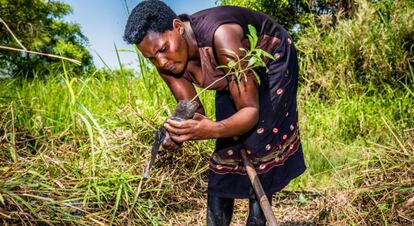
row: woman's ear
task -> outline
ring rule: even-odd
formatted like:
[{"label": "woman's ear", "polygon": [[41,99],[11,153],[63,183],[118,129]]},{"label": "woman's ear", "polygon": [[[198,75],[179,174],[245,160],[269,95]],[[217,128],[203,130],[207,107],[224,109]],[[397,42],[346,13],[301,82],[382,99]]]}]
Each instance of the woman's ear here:
[{"label": "woman's ear", "polygon": [[174,19],[173,22],[173,27],[174,31],[176,28],[178,32],[182,35],[185,33],[185,30],[183,22],[179,19]]}]

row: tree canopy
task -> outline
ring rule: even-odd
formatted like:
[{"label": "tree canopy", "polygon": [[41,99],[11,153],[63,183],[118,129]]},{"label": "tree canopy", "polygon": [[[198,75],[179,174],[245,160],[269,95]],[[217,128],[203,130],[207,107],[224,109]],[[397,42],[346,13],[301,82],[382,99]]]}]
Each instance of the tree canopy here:
[{"label": "tree canopy", "polygon": [[264,13],[272,17],[280,24],[289,30],[297,30],[302,25],[307,25],[310,18],[314,18],[315,16],[328,15],[332,18],[330,22],[335,22],[335,21],[339,15],[349,16],[354,8],[355,0],[220,0],[219,2],[223,5],[238,5],[254,9]]},{"label": "tree canopy", "polygon": [[[93,67],[92,58],[86,47],[87,43],[87,39],[82,33],[79,24],[71,23],[63,21],[63,17],[72,12],[70,5],[58,1],[48,0],[0,0],[0,17],[4,20],[15,35],[26,48],[37,52],[48,53],[71,58],[78,60],[82,62],[82,66],[77,66],[73,64],[67,64],[72,69],[77,72],[83,72]],[[6,73],[13,76],[20,75],[29,76],[35,72],[42,72],[53,71],[62,65],[59,59],[2,49],[0,49],[0,72]],[[19,44],[13,38],[4,25],[0,23],[0,45],[9,47],[20,48]]]}]

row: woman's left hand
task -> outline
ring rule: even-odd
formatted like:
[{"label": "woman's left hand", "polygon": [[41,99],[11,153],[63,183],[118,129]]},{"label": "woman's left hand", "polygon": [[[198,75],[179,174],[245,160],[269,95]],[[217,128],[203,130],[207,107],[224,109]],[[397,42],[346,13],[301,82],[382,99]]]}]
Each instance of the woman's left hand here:
[{"label": "woman's left hand", "polygon": [[192,140],[198,140],[215,138],[214,135],[214,129],[217,123],[213,121],[198,113],[195,113],[193,119],[183,121],[179,121],[168,119],[164,125],[164,126],[171,135],[171,139],[178,143],[181,143],[185,141]]}]

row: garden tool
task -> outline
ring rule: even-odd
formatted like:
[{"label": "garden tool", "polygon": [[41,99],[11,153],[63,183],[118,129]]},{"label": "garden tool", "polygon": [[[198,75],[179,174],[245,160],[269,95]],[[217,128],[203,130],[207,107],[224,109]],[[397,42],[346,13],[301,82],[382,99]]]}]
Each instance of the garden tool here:
[{"label": "garden tool", "polygon": [[276,226],[277,225],[277,221],[273,212],[269,201],[264,191],[256,171],[254,167],[248,158],[246,154],[246,150],[242,148],[241,153],[242,157],[244,165],[245,165],[246,171],[252,184],[254,190],[256,194],[256,196],[259,201],[260,206],[263,212],[268,223],[268,225],[272,226]]},{"label": "garden tool", "polygon": [[[199,106],[198,102],[194,101],[182,100],[180,100],[175,109],[173,114],[171,118],[172,120],[181,121],[187,120],[193,118],[194,115]],[[148,179],[150,171],[156,159],[157,155],[158,152],[162,144],[166,138],[168,132],[162,124],[155,134],[155,140],[152,146],[151,155],[150,161],[148,163],[142,175],[143,177]],[[167,140],[167,142],[174,142],[174,144],[174,145],[178,145],[174,141],[170,140]]]}]

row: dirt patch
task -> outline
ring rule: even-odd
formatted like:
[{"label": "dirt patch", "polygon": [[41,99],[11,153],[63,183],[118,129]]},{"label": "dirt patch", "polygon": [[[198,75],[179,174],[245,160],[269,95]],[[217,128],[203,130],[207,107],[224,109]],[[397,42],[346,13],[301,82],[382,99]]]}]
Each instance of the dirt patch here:
[{"label": "dirt patch", "polygon": [[[323,208],[325,201],[324,197],[318,193],[310,191],[282,191],[273,197],[272,202],[272,208],[280,224],[284,226],[305,225],[317,225],[317,221],[319,218],[320,210]],[[204,200],[200,200],[202,207],[183,213],[173,214],[166,223],[173,225],[205,225],[206,219],[206,196]],[[244,200],[236,199],[232,222],[231,226],[240,226],[245,225],[248,212],[248,200]]]}]

